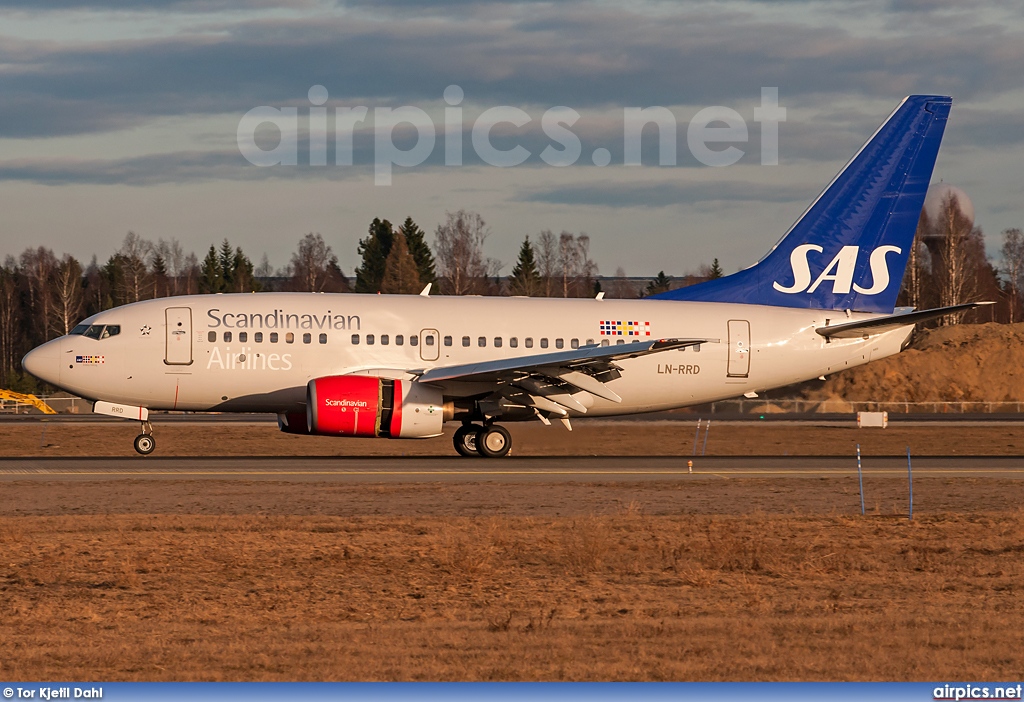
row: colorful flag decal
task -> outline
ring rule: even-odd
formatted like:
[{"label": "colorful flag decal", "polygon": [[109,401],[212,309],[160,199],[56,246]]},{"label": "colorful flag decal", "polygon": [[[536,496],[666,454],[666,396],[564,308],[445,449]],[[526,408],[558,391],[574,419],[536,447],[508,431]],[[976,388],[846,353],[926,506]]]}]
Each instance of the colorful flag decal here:
[{"label": "colorful flag decal", "polygon": [[75,361],[76,363],[81,364],[96,365],[105,363],[105,357],[101,355],[77,355]]},{"label": "colorful flag decal", "polygon": [[651,336],[651,326],[650,322],[603,320],[599,322],[600,335],[605,336]]}]

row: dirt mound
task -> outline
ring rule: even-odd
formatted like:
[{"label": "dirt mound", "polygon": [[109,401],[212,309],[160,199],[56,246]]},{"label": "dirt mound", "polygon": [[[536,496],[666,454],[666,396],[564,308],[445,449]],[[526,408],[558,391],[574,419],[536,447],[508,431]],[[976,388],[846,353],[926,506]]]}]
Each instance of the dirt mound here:
[{"label": "dirt mound", "polygon": [[803,386],[803,398],[812,400],[881,401],[891,402],[1024,402],[1024,324],[990,324],[965,325],[922,331],[916,335],[910,348],[895,356],[852,369],[828,378],[827,382]]}]

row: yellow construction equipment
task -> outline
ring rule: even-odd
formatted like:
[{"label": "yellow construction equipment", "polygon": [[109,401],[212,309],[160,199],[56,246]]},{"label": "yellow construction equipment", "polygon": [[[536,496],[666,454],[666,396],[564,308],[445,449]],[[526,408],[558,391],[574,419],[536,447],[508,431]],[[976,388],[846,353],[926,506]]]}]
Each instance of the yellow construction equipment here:
[{"label": "yellow construction equipment", "polygon": [[58,413],[44,401],[31,394],[23,394],[8,390],[0,389],[0,400],[8,400],[23,404],[27,404],[35,407],[43,413],[49,415]]}]

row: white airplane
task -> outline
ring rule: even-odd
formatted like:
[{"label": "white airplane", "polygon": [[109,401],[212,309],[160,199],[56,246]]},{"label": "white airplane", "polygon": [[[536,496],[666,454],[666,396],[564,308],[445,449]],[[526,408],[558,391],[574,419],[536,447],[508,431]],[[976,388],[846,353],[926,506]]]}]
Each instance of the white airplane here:
[{"label": "white airplane", "polygon": [[26,355],[23,368],[41,380],[93,401],[95,412],[142,422],[134,448],[144,455],[155,450],[149,411],[275,412],[282,432],[347,437],[427,438],[442,434],[445,421],[459,421],[453,444],[462,456],[500,457],[509,453],[512,437],[497,421],[560,421],[571,430],[570,418],[660,411],[745,395],[822,376],[900,352],[917,322],[975,305],[918,312],[894,307],[951,104],[947,96],[909,96],[899,106],[764,259],[734,275],[638,300],[429,296],[429,287],[420,296],[286,293],[203,295],[148,300],[101,312],[83,321],[69,335],[47,342]]}]

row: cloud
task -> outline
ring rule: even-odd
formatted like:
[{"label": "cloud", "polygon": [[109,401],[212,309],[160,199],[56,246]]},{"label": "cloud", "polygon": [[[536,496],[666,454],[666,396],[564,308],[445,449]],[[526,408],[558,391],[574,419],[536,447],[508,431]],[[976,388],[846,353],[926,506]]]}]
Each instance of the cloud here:
[{"label": "cloud", "polygon": [[557,187],[543,190],[532,190],[520,193],[517,199],[521,201],[578,206],[590,206],[610,208],[634,208],[667,207],[681,205],[719,204],[725,202],[753,202],[786,203],[805,199],[809,202],[812,195],[804,186],[774,185],[746,182],[731,181],[718,183],[703,182],[686,184],[605,182]]},{"label": "cloud", "polygon": [[158,116],[238,112],[263,104],[307,106],[306,92],[311,84],[324,84],[335,101],[390,105],[439,104],[442,91],[452,82],[464,87],[468,101],[490,105],[567,105],[580,110],[618,105],[733,105],[757,101],[762,86],[779,86],[782,103],[821,104],[860,97],[893,100],[912,92],[943,92],[966,98],[991,96],[1019,86],[1019,68],[1024,62],[1024,38],[1020,26],[951,27],[944,33],[857,35],[848,30],[793,21],[769,20],[738,12],[708,14],[701,6],[681,5],[655,14],[649,5],[620,7],[582,2],[506,5],[491,12],[449,13],[432,21],[373,9],[286,18],[247,14],[239,21],[221,19],[160,39],[79,43],[5,41],[0,51],[0,95],[0,137],[37,137],[111,130],[144,123]]}]

